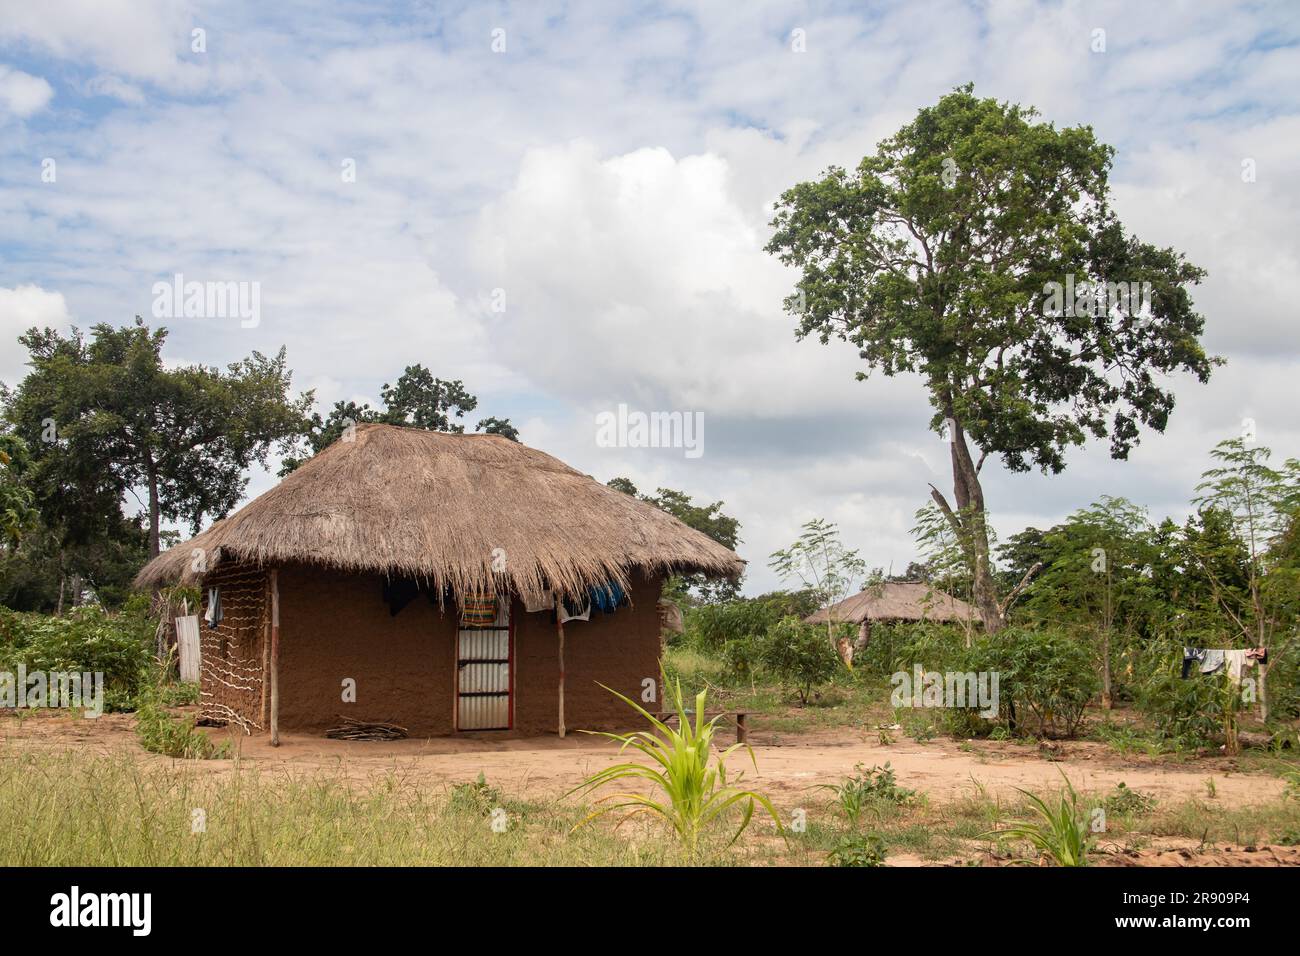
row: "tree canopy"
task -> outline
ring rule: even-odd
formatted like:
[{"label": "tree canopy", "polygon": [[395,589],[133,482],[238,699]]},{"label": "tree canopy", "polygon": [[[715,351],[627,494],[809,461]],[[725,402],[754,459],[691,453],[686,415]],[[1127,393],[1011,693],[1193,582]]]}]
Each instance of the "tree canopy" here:
[{"label": "tree canopy", "polygon": [[257,352],[222,369],[201,365],[169,366],[161,357],[167,329],[150,330],[137,316],[135,324],[118,329],[105,323],[93,326],[89,339],[75,327],[67,337],[52,329],[30,329],[19,341],[29,350],[31,371],[9,396],[5,413],[14,431],[31,450],[36,472],[33,483],[40,513],[71,547],[101,536],[106,526],[120,523],[120,503],[127,494],[143,493],[150,555],[159,553],[161,519],[184,521],[197,533],[206,517],[222,517],[237,505],[247,484],[246,470],[254,463],[265,465],[273,446],[285,451],[300,433],[311,393],[292,398],[284,349],[272,358]]},{"label": "tree canopy", "polygon": [[[445,381],[435,377],[422,364],[408,365],[394,384],[385,383],[381,389],[382,410],[373,408],[367,403],[337,401],[326,417],[314,411],[307,422],[302,448],[284,460],[280,474],[287,474],[343,436],[348,429],[362,423],[376,422],[445,432],[464,433],[465,427],[458,420],[477,408],[478,399],[468,391],[461,380]],[[477,423],[476,430],[488,434],[497,434],[518,442],[520,434],[507,418],[487,417]]]}]

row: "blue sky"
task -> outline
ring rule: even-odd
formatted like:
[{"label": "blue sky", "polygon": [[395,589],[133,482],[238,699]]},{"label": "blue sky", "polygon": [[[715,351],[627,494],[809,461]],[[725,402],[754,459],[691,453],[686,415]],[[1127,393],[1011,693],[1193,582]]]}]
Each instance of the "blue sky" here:
[{"label": "blue sky", "polygon": [[[722,501],[740,520],[753,591],[775,585],[765,560],[813,516],[832,518],[872,564],[901,569],[913,555],[908,530],[930,482],[947,480],[946,447],[925,428],[930,413],[921,386],[905,378],[856,383],[852,348],[797,341],[781,305],[793,277],[763,251],[773,198],[832,164],[852,165],[923,106],[968,80],[978,93],[1035,105],[1056,124],[1087,123],[1118,150],[1112,182],[1118,212],[1142,239],[1183,250],[1210,275],[1195,295],[1209,347],[1229,360],[1208,385],[1176,382],[1179,403],[1167,435],[1148,436],[1127,463],[1110,462],[1101,444],[1076,452],[1060,477],[985,469],[988,498],[1001,534],[1051,522],[1107,493],[1128,495],[1159,516],[1183,514],[1209,447],[1254,417],[1260,439],[1282,456],[1300,453],[1294,408],[1300,339],[1292,305],[1300,202],[1300,14],[1293,3],[876,3],[442,4],[185,3],[154,0],[0,0],[0,379],[12,383],[23,369],[16,336],[32,324],[82,327],[149,314],[153,283],[171,276],[260,283],[263,313],[256,329],[225,319],[170,319],[169,358],[216,365],[285,345],[298,388],[314,388],[320,401],[377,399],[380,385],[416,361],[478,393],[481,413],[513,418],[527,441],[604,480],[617,475]],[[594,416],[623,402],[635,408],[703,412],[706,453],[597,447]],[[56,182],[41,182],[43,160],[55,160]],[[1242,182],[1242,160],[1255,161],[1256,180]],[[505,290],[505,312],[492,311],[493,290]],[[355,160],[355,182],[340,176],[345,160]],[[273,481],[253,474],[250,495]]]}]

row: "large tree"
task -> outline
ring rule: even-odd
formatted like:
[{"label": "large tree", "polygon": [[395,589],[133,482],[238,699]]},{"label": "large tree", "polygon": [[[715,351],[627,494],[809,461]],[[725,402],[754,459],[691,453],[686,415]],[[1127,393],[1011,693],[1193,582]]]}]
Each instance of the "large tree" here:
[{"label": "large tree", "polygon": [[151,331],[138,316],[134,325],[118,328],[105,324],[94,325],[88,340],[79,329],[66,336],[52,329],[31,329],[19,340],[29,350],[31,371],[10,395],[6,412],[15,432],[26,441],[36,465],[37,504],[47,524],[61,529],[71,543],[95,539],[98,526],[119,526],[121,501],[127,494],[142,495],[150,555],[159,554],[161,520],[182,520],[197,533],[205,517],[223,517],[237,504],[247,484],[246,471],[254,462],[265,465],[273,445],[285,451],[302,431],[311,393],[292,398],[284,349],[271,359],[257,352],[223,369],[200,365],[170,366],[161,357],[167,330]]},{"label": "large tree", "polygon": [[1085,127],[1058,129],[1028,108],[976,97],[967,85],[925,109],[850,172],[833,166],[821,179],[793,186],[777,202],[769,250],[802,274],[785,307],[799,318],[798,337],[841,338],[857,347],[869,373],[916,373],[925,384],[934,413],[930,426],[949,440],[954,501],[932,486],[931,495],[957,536],[972,574],[975,603],[989,632],[1005,625],[1008,599],[1000,595],[990,563],[986,501],[980,475],[986,457],[996,454],[1010,470],[1062,471],[1067,449],[1091,438],[1109,438],[1111,455],[1123,459],[1139,440],[1139,425],[1163,431],[1175,401],[1158,376],[1183,369],[1206,381],[1216,360],[1199,343],[1204,319],[1193,310],[1188,290],[1204,273],[1171,248],[1156,248],[1129,235],[1110,208],[1108,177],[1113,151]]}]

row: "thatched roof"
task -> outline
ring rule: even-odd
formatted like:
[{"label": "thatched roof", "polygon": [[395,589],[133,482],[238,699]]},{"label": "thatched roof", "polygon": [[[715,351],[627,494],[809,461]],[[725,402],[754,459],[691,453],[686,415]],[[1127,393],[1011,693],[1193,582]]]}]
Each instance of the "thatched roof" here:
[{"label": "thatched roof", "polygon": [[229,560],[268,565],[302,562],[346,570],[419,578],[439,593],[525,593],[548,589],[570,596],[612,580],[627,588],[632,568],[731,577],[743,572],[744,563],[735,553],[655,507],[603,485],[546,454],[500,436],[444,433],[365,423],[356,427],[353,441],[336,441],[272,488],[199,535],[151,560],[135,578],[138,588],[201,578],[192,568],[193,549],[203,550],[208,571]]},{"label": "thatched roof", "polygon": [[927,584],[889,582],[868,589],[844,600],[818,611],[806,618],[807,623],[826,623],[829,614],[831,621],[858,623],[866,621],[910,621],[957,622],[969,620],[980,621],[979,615],[971,605]]}]

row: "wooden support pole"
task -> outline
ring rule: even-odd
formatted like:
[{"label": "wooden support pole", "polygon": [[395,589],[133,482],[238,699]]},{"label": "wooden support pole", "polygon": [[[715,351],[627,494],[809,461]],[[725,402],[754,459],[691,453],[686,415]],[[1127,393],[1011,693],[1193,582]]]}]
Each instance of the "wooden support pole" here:
[{"label": "wooden support pole", "polygon": [[271,745],[279,747],[279,683],[278,679],[280,642],[279,599],[277,570],[272,569],[270,573],[271,589],[271,639],[270,662],[270,715]]},{"label": "wooden support pole", "polygon": [[564,648],[565,636],[563,624],[560,618],[561,605],[557,596],[556,625],[558,640],[558,655],[559,671],[558,694],[558,734],[560,738],[564,738],[566,734],[565,717],[565,671]]},{"label": "wooden support pole", "polygon": [[271,634],[270,598],[271,594],[270,575],[268,574],[263,590],[263,605],[262,624],[263,628],[262,669],[262,677],[259,707],[259,719],[261,728],[269,730],[269,677]]}]

